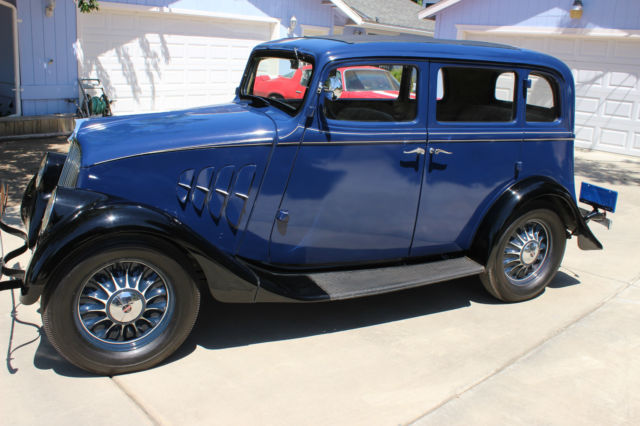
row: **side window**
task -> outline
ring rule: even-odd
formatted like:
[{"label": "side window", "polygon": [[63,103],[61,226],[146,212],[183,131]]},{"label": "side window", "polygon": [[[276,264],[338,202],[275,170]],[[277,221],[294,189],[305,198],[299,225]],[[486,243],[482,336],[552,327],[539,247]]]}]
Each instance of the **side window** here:
[{"label": "side window", "polygon": [[530,86],[527,90],[526,103],[526,120],[530,122],[552,122],[559,118],[559,111],[556,100],[557,98],[555,87],[557,87],[550,78],[538,73],[531,73],[529,76]]},{"label": "side window", "polygon": [[496,81],[495,88],[495,99],[502,101],[509,102],[513,102],[515,98],[514,96],[515,84],[515,73],[511,72],[506,72],[499,75]]},{"label": "side window", "polygon": [[391,64],[362,64],[362,65],[338,67],[330,71],[329,75],[323,86],[324,98],[323,108],[325,116],[330,119],[348,121],[393,122],[411,121],[416,118],[418,81],[418,72],[416,66]]},{"label": "side window", "polygon": [[438,71],[436,97],[436,119],[441,122],[509,122],[515,119],[515,91],[517,80],[515,72],[496,69],[476,67],[443,67]]}]

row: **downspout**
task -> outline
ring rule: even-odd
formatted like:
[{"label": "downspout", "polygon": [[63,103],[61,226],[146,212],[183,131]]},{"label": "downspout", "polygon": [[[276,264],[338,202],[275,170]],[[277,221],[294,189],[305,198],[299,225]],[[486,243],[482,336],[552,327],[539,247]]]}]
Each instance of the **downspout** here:
[{"label": "downspout", "polygon": [[13,43],[14,55],[14,81],[15,89],[16,116],[22,116],[21,103],[21,93],[20,68],[19,60],[18,39],[18,25],[17,8],[12,4],[4,0],[0,0],[0,5],[8,7],[12,10]]}]

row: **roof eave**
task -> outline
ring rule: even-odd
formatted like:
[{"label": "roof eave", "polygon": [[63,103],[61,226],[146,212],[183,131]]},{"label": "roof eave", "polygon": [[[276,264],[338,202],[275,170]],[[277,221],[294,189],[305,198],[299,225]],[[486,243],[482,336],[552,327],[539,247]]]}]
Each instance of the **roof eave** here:
[{"label": "roof eave", "polygon": [[418,19],[427,19],[432,17],[439,13],[443,10],[452,6],[458,3],[463,0],[442,0],[426,8],[418,13]]},{"label": "roof eave", "polygon": [[347,5],[343,0],[330,0],[335,6],[343,12],[346,16],[352,20],[355,24],[360,25],[364,22],[363,18],[354,10]]}]

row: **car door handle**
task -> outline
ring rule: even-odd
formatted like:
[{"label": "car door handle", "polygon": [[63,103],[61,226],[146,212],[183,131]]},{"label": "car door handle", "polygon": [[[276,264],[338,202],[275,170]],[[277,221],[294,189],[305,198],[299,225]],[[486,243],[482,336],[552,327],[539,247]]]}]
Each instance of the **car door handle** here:
[{"label": "car door handle", "polygon": [[454,153],[438,148],[430,148],[429,150],[429,154],[432,155],[444,154],[448,155],[452,155]]},{"label": "car door handle", "polygon": [[425,154],[425,150],[426,149],[419,147],[412,150],[407,151],[403,151],[403,154],[410,154],[423,155]]}]

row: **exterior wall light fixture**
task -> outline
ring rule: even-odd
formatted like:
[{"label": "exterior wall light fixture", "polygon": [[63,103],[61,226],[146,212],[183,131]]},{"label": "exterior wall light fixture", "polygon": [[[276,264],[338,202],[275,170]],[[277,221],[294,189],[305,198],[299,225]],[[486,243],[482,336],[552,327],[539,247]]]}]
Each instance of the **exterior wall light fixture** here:
[{"label": "exterior wall light fixture", "polygon": [[45,5],[45,15],[46,17],[50,17],[53,16],[54,11],[56,3],[56,1],[54,0],[46,0]]},{"label": "exterior wall light fixture", "polygon": [[583,5],[582,0],[575,0],[570,11],[570,15],[571,19],[578,19],[582,18],[583,10]]},{"label": "exterior wall light fixture", "polygon": [[293,15],[290,19],[288,30],[289,36],[293,36],[295,28],[296,28],[297,24],[297,18],[294,16]]}]

